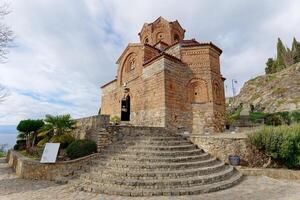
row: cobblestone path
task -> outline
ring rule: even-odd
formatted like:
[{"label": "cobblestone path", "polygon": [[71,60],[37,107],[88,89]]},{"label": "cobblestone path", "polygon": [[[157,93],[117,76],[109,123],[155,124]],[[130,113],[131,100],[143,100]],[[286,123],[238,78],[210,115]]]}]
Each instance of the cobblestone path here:
[{"label": "cobblestone path", "polygon": [[57,199],[66,200],[126,200],[130,199],[137,200],[199,200],[251,200],[300,200],[300,181],[282,180],[278,180],[265,177],[246,177],[241,183],[234,187],[229,189],[207,194],[191,196],[167,197],[147,197],[141,198],[139,197],[135,198],[116,196],[99,195],[91,193],[79,192],[74,192],[69,189],[69,185],[60,185],[47,181],[38,181],[24,180],[17,177],[4,161],[4,159],[0,159],[0,200],[53,200]]}]

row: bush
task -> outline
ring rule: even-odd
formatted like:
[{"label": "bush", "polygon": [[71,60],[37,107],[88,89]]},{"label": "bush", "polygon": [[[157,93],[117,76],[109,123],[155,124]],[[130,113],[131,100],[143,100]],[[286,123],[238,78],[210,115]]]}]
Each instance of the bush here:
[{"label": "bush", "polygon": [[97,152],[97,146],[95,142],[90,140],[76,140],[73,142],[67,147],[66,152],[68,157],[72,159],[76,159],[77,158],[86,156]]},{"label": "bush", "polygon": [[14,150],[19,150],[17,151],[22,150],[26,149],[26,140],[17,140],[15,145],[14,146]]},{"label": "bush", "polygon": [[249,135],[250,142],[260,150],[264,151],[268,155],[282,163],[284,165],[290,168],[300,168],[300,125],[298,124],[288,126],[286,125],[275,127],[267,126],[258,131],[255,132]]},{"label": "bush", "polygon": [[300,123],[300,112],[298,111],[294,111],[289,113],[289,117],[291,121],[291,123]]},{"label": "bush", "polygon": [[300,123],[300,112],[298,111],[295,111],[291,112],[283,112],[271,113],[255,112],[251,112],[250,115],[250,120],[255,123],[256,123],[260,122],[264,120],[265,124],[268,125],[278,126],[279,125],[289,125],[295,123]]},{"label": "bush", "polygon": [[60,148],[64,149],[68,147],[75,139],[71,133],[66,133],[62,135],[53,136],[51,140],[51,142],[58,143],[60,143]]},{"label": "bush", "polygon": [[258,123],[263,121],[267,114],[262,112],[251,112],[249,116],[251,121],[255,123]]},{"label": "bush", "polygon": [[113,116],[111,116],[110,119],[110,123],[117,124],[119,124],[121,120],[119,119],[121,118],[115,115]]},{"label": "bush", "polygon": [[278,113],[274,113],[270,114],[267,114],[265,118],[265,123],[266,125],[270,125],[277,126],[287,124],[282,116],[283,115],[281,115]]}]

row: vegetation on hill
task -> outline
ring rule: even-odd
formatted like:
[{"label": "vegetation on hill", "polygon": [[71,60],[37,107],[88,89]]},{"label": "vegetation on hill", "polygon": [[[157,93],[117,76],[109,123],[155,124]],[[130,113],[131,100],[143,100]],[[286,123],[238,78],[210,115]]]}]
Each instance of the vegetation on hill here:
[{"label": "vegetation on hill", "polygon": [[266,63],[267,67],[265,69],[266,74],[270,74],[278,72],[284,69],[293,64],[300,62],[300,43],[298,42],[297,42],[296,38],[293,39],[292,48],[293,49],[285,48],[280,38],[278,38],[277,47],[277,54],[276,58],[268,58],[267,62]]},{"label": "vegetation on hill", "polygon": [[300,110],[300,61],[278,72],[271,74],[262,75],[252,79],[246,82],[243,86],[239,94],[234,97],[232,104],[234,108],[237,108],[241,103],[250,110],[250,106],[253,105],[255,112],[276,113],[276,112],[291,111]]}]

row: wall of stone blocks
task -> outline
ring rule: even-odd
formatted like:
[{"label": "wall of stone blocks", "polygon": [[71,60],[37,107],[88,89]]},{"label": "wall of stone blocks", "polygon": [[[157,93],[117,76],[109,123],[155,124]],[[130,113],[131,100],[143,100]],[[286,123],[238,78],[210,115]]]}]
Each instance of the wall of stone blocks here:
[{"label": "wall of stone blocks", "polygon": [[100,130],[104,129],[109,126],[110,115],[96,115],[94,116],[92,116],[84,118],[76,119],[76,128],[73,132],[75,138],[80,139],[90,139],[96,141],[97,139],[97,132]]},{"label": "wall of stone blocks", "polygon": [[[228,134],[220,135],[211,135],[191,135],[190,140],[200,148],[221,160],[227,163],[229,163],[228,159],[229,155],[239,155],[241,160],[241,165],[247,166],[252,165],[261,166],[268,161],[267,157],[263,153],[259,151],[252,145],[250,143],[246,135],[241,137]],[[252,161],[254,157],[255,161]]]},{"label": "wall of stone blocks", "polygon": [[48,164],[40,163],[39,161],[27,158],[15,151],[9,151],[7,155],[6,160],[8,164],[16,173],[20,177],[26,179],[51,180],[55,180],[61,177],[73,176],[80,175],[76,173],[82,173],[82,171],[88,171],[93,160],[100,158],[100,154],[94,154],[81,158],[69,161],[62,161],[55,163]]}]

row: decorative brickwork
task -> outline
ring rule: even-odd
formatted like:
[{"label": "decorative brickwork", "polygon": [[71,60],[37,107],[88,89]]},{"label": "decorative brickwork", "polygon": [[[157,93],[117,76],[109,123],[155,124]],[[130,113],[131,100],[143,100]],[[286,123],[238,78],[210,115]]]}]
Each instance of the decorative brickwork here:
[{"label": "decorative brickwork", "polygon": [[189,40],[184,39],[185,30],[180,25],[178,21],[170,22],[160,17],[152,23],[145,23],[140,33],[140,43],[130,43],[121,55],[117,62],[118,66],[117,79],[101,87],[103,92],[101,110],[101,114],[110,115],[116,115],[127,120],[129,117],[129,123],[133,125],[164,127],[174,130],[179,128],[193,133],[216,132],[220,132],[224,130],[224,114],[225,110],[224,79],[220,73],[220,62],[219,57],[222,52],[218,47],[211,43],[199,43],[195,39]]}]

